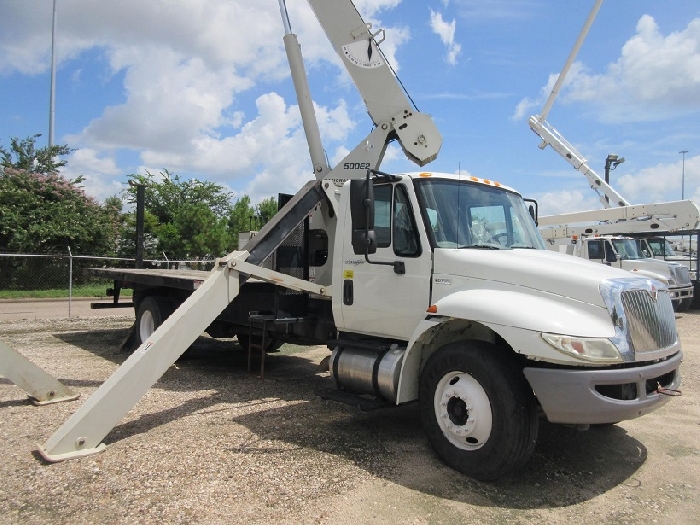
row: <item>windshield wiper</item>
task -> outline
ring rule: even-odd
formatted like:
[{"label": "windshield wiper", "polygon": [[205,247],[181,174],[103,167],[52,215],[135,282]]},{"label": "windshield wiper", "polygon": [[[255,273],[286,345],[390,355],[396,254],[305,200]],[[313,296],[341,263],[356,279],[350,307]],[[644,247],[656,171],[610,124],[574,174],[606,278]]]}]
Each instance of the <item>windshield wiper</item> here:
[{"label": "windshield wiper", "polygon": [[530,245],[524,244],[514,244],[510,246],[510,248],[519,249],[536,249],[535,247]]},{"label": "windshield wiper", "polygon": [[473,244],[471,245],[465,245],[458,247],[461,249],[481,249],[500,250],[505,248],[499,245],[489,244]]}]

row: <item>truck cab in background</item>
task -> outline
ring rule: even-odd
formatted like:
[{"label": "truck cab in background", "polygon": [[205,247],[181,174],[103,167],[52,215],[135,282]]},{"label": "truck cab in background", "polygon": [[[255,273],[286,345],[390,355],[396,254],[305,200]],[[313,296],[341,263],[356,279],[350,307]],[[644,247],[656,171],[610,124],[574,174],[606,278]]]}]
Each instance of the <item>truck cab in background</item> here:
[{"label": "truck cab in background", "polygon": [[548,247],[553,250],[620,268],[641,276],[659,281],[668,287],[675,310],[680,312],[688,309],[693,301],[694,289],[687,267],[677,262],[658,260],[647,256],[645,252],[639,249],[641,240],[625,236],[611,235],[604,236],[582,237],[575,236]]}]

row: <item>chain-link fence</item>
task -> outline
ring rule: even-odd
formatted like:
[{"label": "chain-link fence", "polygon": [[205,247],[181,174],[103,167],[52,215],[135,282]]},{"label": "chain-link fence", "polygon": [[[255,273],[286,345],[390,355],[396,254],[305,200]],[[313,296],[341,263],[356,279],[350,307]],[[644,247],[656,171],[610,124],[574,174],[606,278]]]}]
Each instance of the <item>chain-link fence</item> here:
[{"label": "chain-link fence", "polygon": [[[93,268],[135,268],[135,259],[76,255],[68,251],[67,254],[16,254],[0,253],[0,292],[7,291],[20,292],[14,296],[21,296],[23,291],[29,295],[32,291],[65,290],[70,298],[75,288],[90,286],[106,288],[114,284],[105,279],[95,277],[88,269]],[[215,261],[211,259],[172,260],[165,258],[161,260],[144,260],[143,268],[212,270]]]}]

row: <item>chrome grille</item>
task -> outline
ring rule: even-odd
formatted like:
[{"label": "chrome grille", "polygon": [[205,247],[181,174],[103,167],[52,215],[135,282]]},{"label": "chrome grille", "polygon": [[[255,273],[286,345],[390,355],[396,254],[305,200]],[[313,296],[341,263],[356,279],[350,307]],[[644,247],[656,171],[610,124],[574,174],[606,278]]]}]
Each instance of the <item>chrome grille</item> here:
[{"label": "chrome grille", "polygon": [[677,284],[684,285],[690,284],[691,282],[688,268],[684,266],[680,266],[677,270],[677,278],[676,280]]},{"label": "chrome grille", "polygon": [[652,352],[669,347],[676,343],[677,336],[674,313],[668,290],[658,290],[656,300],[648,290],[629,290],[621,292],[621,298],[626,320],[628,336],[634,350],[637,354],[641,353]]}]

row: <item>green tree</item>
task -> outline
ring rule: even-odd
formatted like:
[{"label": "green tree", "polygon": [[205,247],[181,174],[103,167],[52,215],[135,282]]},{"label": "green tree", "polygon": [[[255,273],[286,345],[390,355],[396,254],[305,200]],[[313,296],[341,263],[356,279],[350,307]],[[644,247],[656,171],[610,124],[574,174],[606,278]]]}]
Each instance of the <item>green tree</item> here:
[{"label": "green tree", "polygon": [[261,226],[265,224],[271,220],[278,211],[278,205],[277,201],[274,197],[270,197],[265,199],[256,205],[256,214],[259,218]]},{"label": "green tree", "polygon": [[[36,148],[36,141],[42,134],[37,134],[21,140],[15,137],[11,138],[10,143],[10,150],[5,149],[0,143],[0,171],[9,168],[13,168],[30,172],[45,174],[55,172],[60,168],[66,165],[66,160],[57,160],[58,157],[69,154],[74,150],[65,145],[54,145],[50,147]],[[76,180],[77,184],[82,180]]]},{"label": "green tree", "polygon": [[[189,259],[197,257],[211,258],[223,255],[238,248],[238,234],[251,229],[258,230],[277,213],[277,201],[271,197],[254,206],[246,194],[233,203],[232,193],[215,183],[195,179],[185,180],[165,169],[158,173],[134,174],[130,176],[132,183],[125,191],[125,200],[133,206],[136,202],[136,185],[145,185],[145,246],[144,255],[149,258],[160,258],[164,251],[169,259]],[[123,239],[120,243],[121,255],[132,257],[135,253],[135,210],[126,215]]]},{"label": "green tree", "polygon": [[229,243],[232,249],[238,249],[238,243],[239,233],[254,229],[253,220],[255,217],[255,210],[248,195],[243,195],[234,204],[229,214],[228,223],[229,235],[230,239]]},{"label": "green tree", "polygon": [[0,250],[14,252],[35,253],[66,252],[69,245],[74,253],[107,255],[112,251],[116,237],[119,211],[113,204],[107,208],[103,207],[92,198],[87,196],[79,185],[80,179],[70,181],[56,173],[43,173],[5,166],[0,173]]},{"label": "green tree", "polygon": [[[164,169],[157,175],[148,171],[144,175],[136,174],[129,176],[135,183],[145,185],[145,227],[146,241],[145,252],[147,256],[158,257],[163,251],[171,259],[183,259],[197,257],[215,257],[223,255],[232,249],[227,228],[227,222],[231,208],[231,194],[218,184],[194,179],[184,180]],[[136,204],[136,187],[130,185],[126,191],[126,201],[132,204]],[[128,222],[128,238],[135,239],[135,229],[134,212]],[[125,240],[123,246],[130,248],[135,245]]]}]

